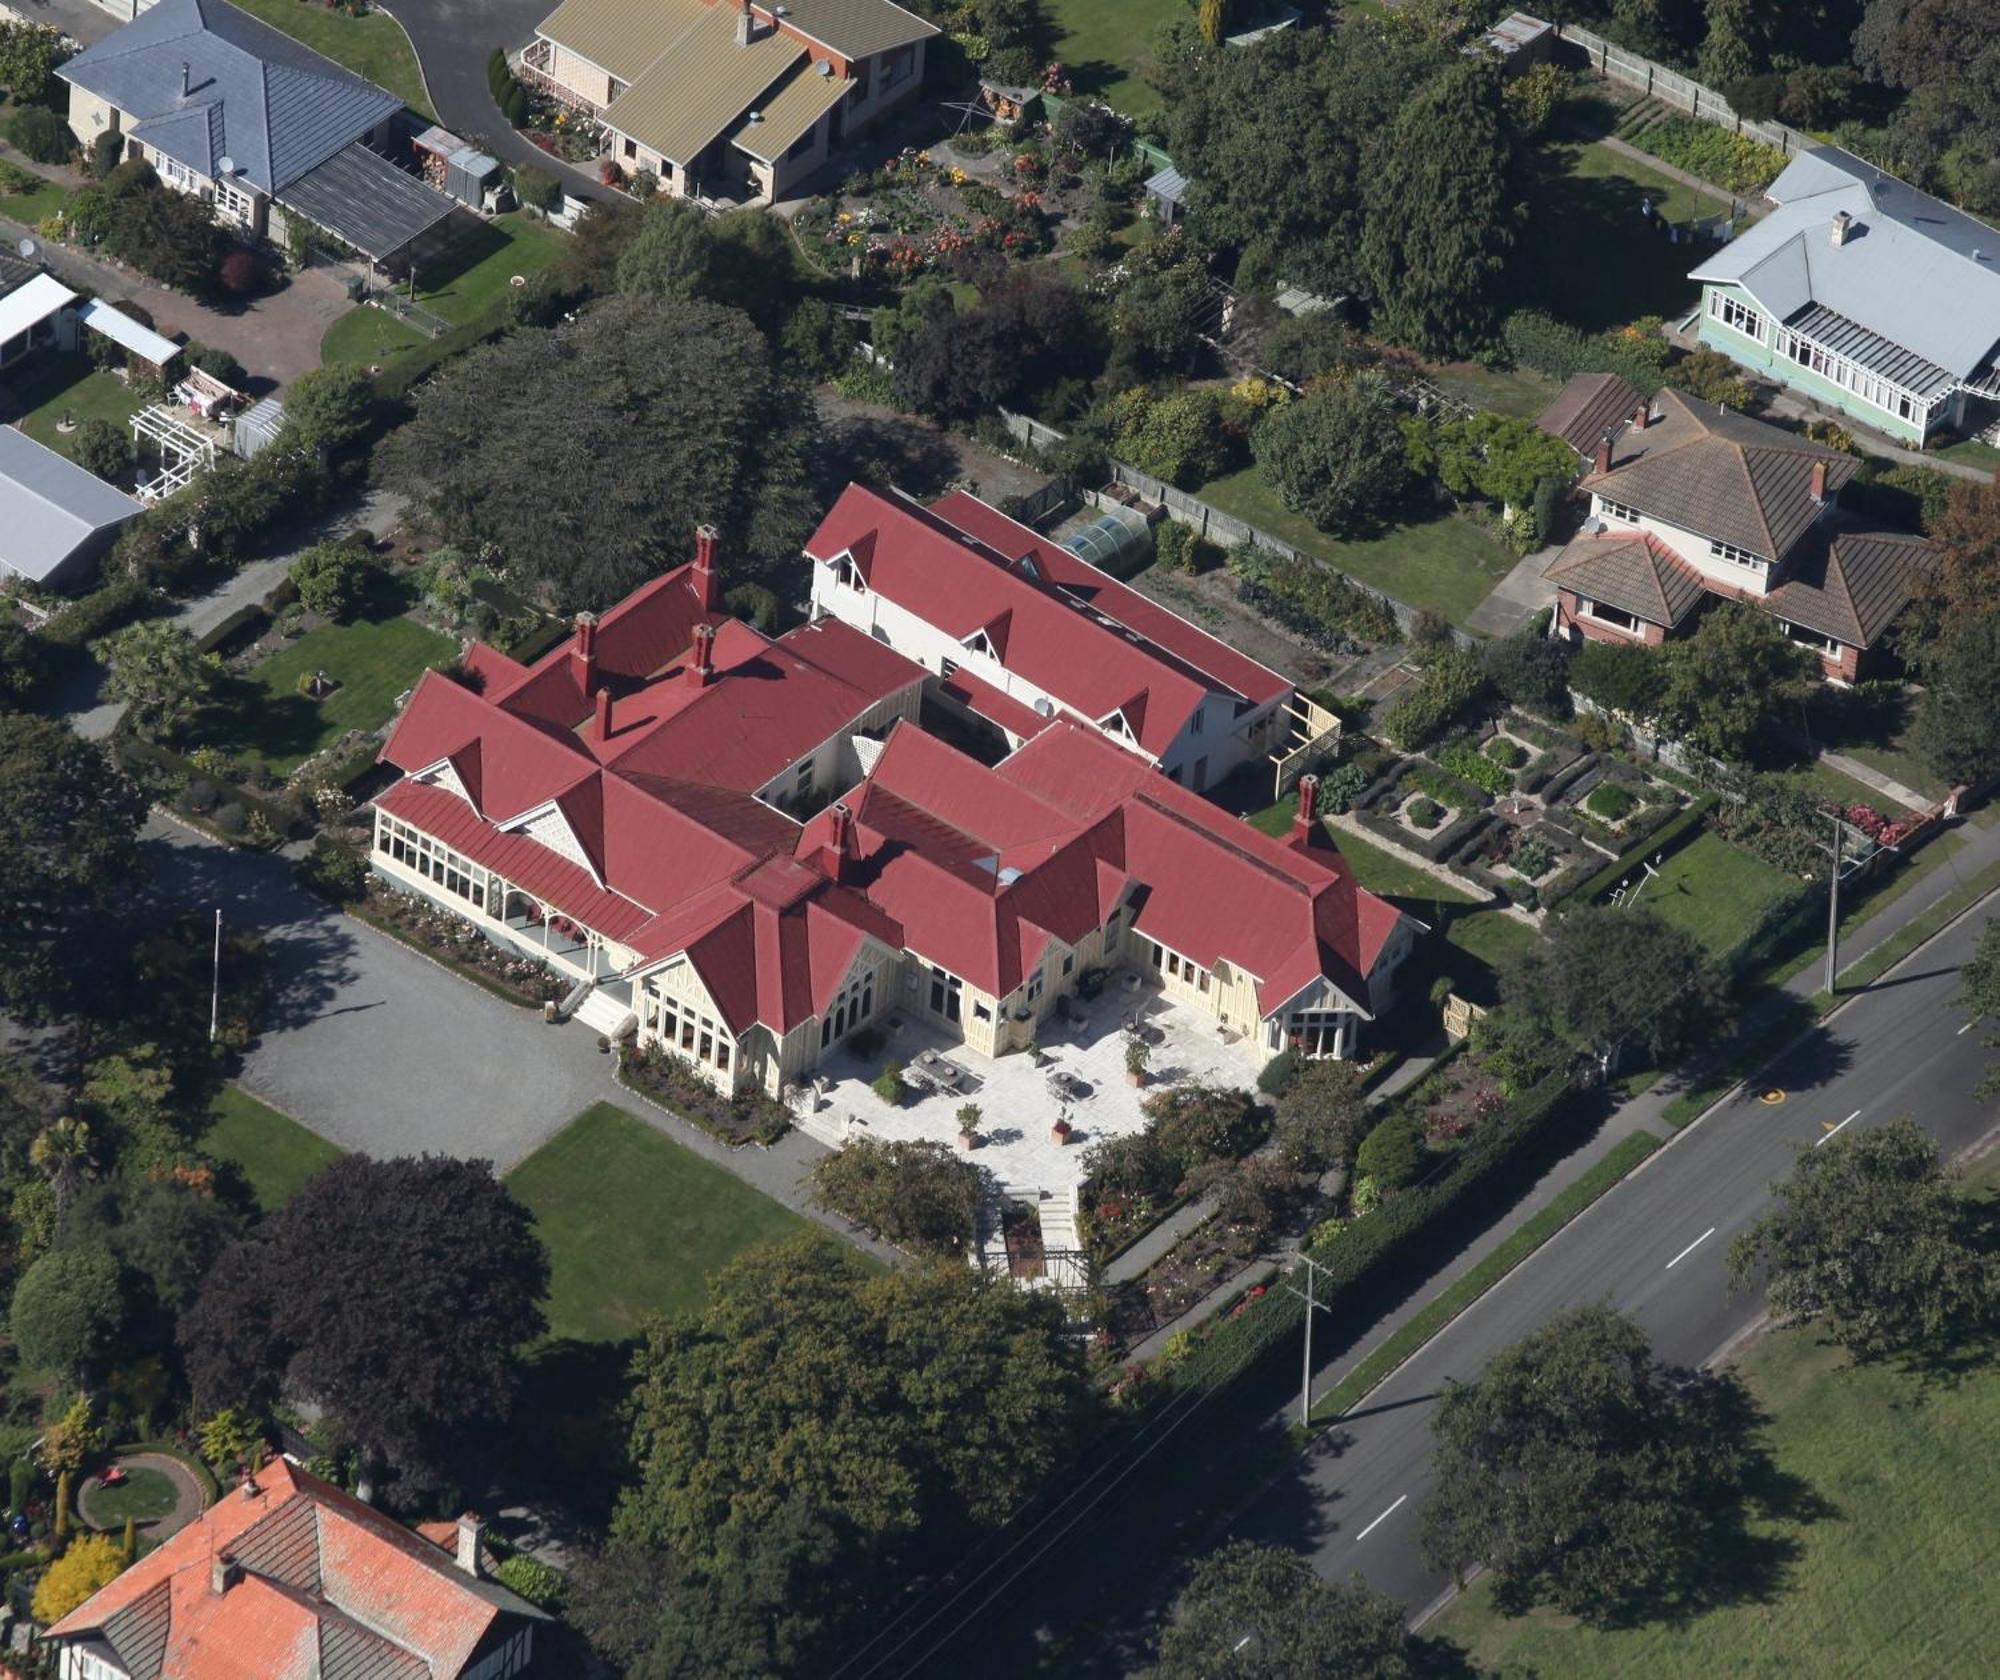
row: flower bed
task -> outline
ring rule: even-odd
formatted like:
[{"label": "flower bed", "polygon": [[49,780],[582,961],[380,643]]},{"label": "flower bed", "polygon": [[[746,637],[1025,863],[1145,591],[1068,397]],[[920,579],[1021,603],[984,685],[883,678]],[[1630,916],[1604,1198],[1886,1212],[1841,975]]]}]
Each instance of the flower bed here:
[{"label": "flower bed", "polygon": [[637,1093],[687,1119],[733,1147],[748,1143],[772,1144],[791,1128],[791,1118],[784,1106],[760,1091],[741,1091],[727,1095],[710,1085],[683,1059],[654,1044],[639,1052],[620,1054],[619,1079]]},{"label": "flower bed", "polygon": [[912,152],[888,160],[879,170],[851,178],[838,193],[815,202],[794,219],[793,227],[808,256],[824,270],[843,269],[856,257],[897,279],[949,264],[962,253],[978,248],[1025,260],[1049,250],[1053,242],[1052,222],[1037,177],[1023,174],[1021,189],[1012,193],[970,176],[962,167],[937,165],[929,152]]},{"label": "flower bed", "polygon": [[377,928],[400,939],[510,1001],[532,1009],[562,998],[569,984],[542,962],[508,953],[463,918],[433,906],[413,893],[401,891],[374,877],[364,898],[351,912]]}]

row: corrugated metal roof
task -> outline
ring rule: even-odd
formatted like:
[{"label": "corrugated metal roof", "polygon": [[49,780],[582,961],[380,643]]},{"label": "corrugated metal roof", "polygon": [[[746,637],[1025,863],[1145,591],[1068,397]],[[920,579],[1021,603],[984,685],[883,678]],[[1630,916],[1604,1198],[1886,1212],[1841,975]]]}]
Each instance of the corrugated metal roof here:
[{"label": "corrugated metal roof", "polygon": [[1794,313],[1784,324],[1819,345],[1915,395],[1929,397],[1949,390],[1955,382],[1954,374],[1828,308],[1815,302]]},{"label": "corrugated metal roof", "polygon": [[623,82],[633,83],[704,16],[709,8],[704,0],[567,0],[538,26],[537,33],[596,65]]},{"label": "corrugated metal roof", "polygon": [[[1768,191],[1779,207],[1691,273],[1694,280],[1742,285],[1770,312],[1782,320],[1810,300],[1962,379],[1971,376],[2000,342],[2000,231],[1834,147],[1817,147],[1796,157]],[[1843,211],[1852,219],[1843,244],[1833,245],[1833,219]]]},{"label": "corrugated metal roof", "polygon": [[936,26],[888,0],[783,0],[774,9],[784,12],[783,22],[849,60],[865,58],[940,33]]},{"label": "corrugated metal roof", "polygon": [[1178,168],[1170,165],[1146,179],[1142,187],[1146,193],[1178,205],[1185,201],[1189,183],[1186,178]]},{"label": "corrugated metal roof", "polygon": [[737,13],[720,3],[710,8],[628,91],[608,107],[604,119],[608,125],[685,168],[753,106],[793,66],[807,57],[803,44],[770,28],[743,47],[736,44]]},{"label": "corrugated metal roof", "polygon": [[90,299],[78,312],[78,318],[87,327],[110,339],[121,347],[157,365],[163,365],[179,353],[181,346],[100,299]]},{"label": "corrugated metal roof", "polygon": [[141,511],[139,503],[53,450],[49,450],[14,427],[0,425],[0,563],[37,583],[51,577],[95,532],[133,517]]},{"label": "corrugated metal roof", "polygon": [[821,72],[811,63],[801,65],[785,85],[766,98],[760,109],[762,121],[744,124],[732,137],[733,143],[744,152],[767,163],[776,163],[795,142],[808,133],[826,112],[848,94],[853,84],[845,78]]},{"label": "corrugated metal roof", "polygon": [[51,274],[45,272],[37,274],[24,284],[0,297],[0,342],[5,342],[26,331],[75,299],[78,294]]},{"label": "corrugated metal roof", "polygon": [[157,4],[59,67],[60,77],[99,96],[132,119],[129,132],[207,177],[217,174],[217,159],[227,154],[247,183],[269,193],[279,189],[402,109],[402,100],[221,0],[157,0]]},{"label": "corrugated metal roof", "polygon": [[379,261],[394,254],[451,214],[457,203],[358,143],[349,145],[294,182],[279,195],[279,202]]}]

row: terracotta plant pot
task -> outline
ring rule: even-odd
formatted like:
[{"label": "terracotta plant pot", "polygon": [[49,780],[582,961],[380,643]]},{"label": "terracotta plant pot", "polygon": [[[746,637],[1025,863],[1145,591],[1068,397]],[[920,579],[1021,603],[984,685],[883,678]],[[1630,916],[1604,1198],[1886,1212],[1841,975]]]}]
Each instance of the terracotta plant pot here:
[{"label": "terracotta plant pot", "polygon": [[1067,1145],[1070,1140],[1073,1128],[1068,1122],[1060,1121],[1051,1126],[1051,1141],[1058,1146]]},{"label": "terracotta plant pot", "polygon": [[1143,1088],[1147,1081],[1147,1073],[1143,1070],[1128,1070],[1126,1076],[1128,1083],[1135,1088]]},{"label": "terracotta plant pot", "polygon": [[977,1148],[979,1141],[977,1134],[971,1133],[959,1133],[958,1138],[958,1146],[961,1150],[969,1152]]}]

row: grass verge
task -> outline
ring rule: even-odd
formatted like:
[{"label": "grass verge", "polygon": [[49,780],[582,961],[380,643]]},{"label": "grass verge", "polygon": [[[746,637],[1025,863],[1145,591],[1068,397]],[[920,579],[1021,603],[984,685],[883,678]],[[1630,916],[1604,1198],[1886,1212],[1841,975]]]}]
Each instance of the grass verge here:
[{"label": "grass verge", "polygon": [[232,1084],[224,1084],[209,1104],[210,1123],[201,1139],[201,1148],[209,1155],[241,1171],[261,1212],[269,1213],[288,1202],[314,1173],[340,1156],[343,1151],[303,1125]]},{"label": "grass verge", "polygon": [[[2000,863],[1994,863],[1975,874],[1841,973],[1840,978],[1843,995],[1865,988],[1982,898],[2000,887]],[[1822,991],[1814,996],[1811,1003],[1816,1013],[1825,1014],[1840,1000]]]},{"label": "grass verge", "polygon": [[1317,1401],[1312,1411],[1313,1422],[1330,1422],[1343,1415],[1435,1335],[1597,1199],[1613,1187],[1661,1145],[1659,1137],[1641,1131],[1626,1138],[1534,1215],[1524,1221],[1505,1241],[1361,1359],[1333,1388]]},{"label": "grass verge", "polygon": [[635,1336],[649,1315],[683,1313],[706,1300],[708,1276],[749,1247],[817,1229],[798,1215],[614,1105],[598,1102],[506,1175],[507,1187],[532,1212],[551,1259],[552,1277],[547,1311],[552,1335],[590,1341],[616,1341]]}]

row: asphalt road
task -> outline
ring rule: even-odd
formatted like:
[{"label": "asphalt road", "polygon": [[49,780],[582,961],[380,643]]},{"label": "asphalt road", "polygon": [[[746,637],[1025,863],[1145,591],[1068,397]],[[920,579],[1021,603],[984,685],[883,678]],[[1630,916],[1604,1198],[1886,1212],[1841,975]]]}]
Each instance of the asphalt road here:
[{"label": "asphalt road", "polygon": [[[1568,1307],[1603,1301],[1636,1318],[1666,1361],[1703,1364],[1756,1318],[1761,1301],[1729,1290],[1724,1267],[1730,1241],[1765,1210],[1769,1184],[1788,1172],[1797,1147],[1817,1145],[1836,1132],[1911,1116],[1933,1134],[1948,1155],[1980,1139],[1997,1122],[1994,1108],[1971,1095],[1992,1057],[1954,1002],[1958,967],[1968,957],[1996,901],[1990,899],[1768,1068],[1745,1093],[1672,1142],[1619,1188],[1604,1197],[1421,1351],[1239,1517],[1238,1534],[1304,1548],[1321,1574],[1340,1579],[1356,1571],[1418,1612],[1435,1603],[1450,1585],[1419,1558],[1420,1516],[1431,1491],[1431,1406],[1445,1380],[1474,1378],[1493,1355]],[[1756,1093],[1769,1087],[1786,1091],[1785,1101],[1767,1106]]]}]

